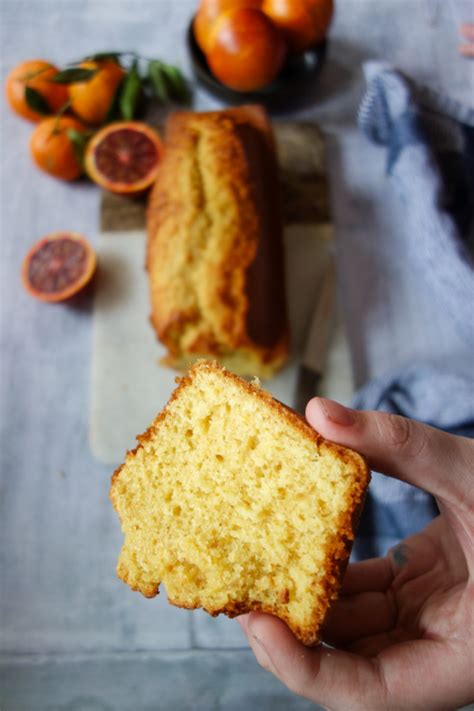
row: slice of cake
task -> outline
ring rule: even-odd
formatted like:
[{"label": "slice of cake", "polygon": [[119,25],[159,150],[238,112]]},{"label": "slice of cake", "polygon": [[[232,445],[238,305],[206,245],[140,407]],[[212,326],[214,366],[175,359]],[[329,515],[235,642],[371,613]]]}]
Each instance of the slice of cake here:
[{"label": "slice of cake", "polygon": [[254,610],[271,613],[284,620],[302,642],[315,644],[332,600],[337,596],[354,536],[354,530],[370,475],[362,456],[323,439],[299,416],[256,385],[248,383],[214,363],[200,361],[180,381],[169,402],[112,478],[111,499],[120,517],[125,538],[117,569],[120,578],[147,597],[155,596],[163,582],[171,604],[187,608],[203,608],[212,615],[224,613],[231,617]]}]

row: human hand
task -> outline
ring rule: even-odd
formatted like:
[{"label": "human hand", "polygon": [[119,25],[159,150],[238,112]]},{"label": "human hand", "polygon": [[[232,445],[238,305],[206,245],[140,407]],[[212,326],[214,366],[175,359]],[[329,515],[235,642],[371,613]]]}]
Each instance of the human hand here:
[{"label": "human hand", "polygon": [[371,468],[420,487],[436,497],[441,514],[420,533],[409,537],[390,551],[386,557],[368,560],[348,566],[341,595],[333,607],[322,640],[333,647],[306,648],[296,639],[283,622],[269,615],[257,613],[241,616],[239,620],[258,662],[277,677],[291,690],[333,711],[388,711],[403,710],[444,711],[462,706],[474,700],[474,442],[394,415],[350,410],[331,401],[315,398],[307,405],[306,416],[309,423],[326,438],[365,454]]},{"label": "human hand", "polygon": [[474,24],[465,24],[460,27],[460,32],[463,37],[467,40],[467,43],[461,44],[459,47],[459,52],[463,55],[469,57],[474,57]]}]

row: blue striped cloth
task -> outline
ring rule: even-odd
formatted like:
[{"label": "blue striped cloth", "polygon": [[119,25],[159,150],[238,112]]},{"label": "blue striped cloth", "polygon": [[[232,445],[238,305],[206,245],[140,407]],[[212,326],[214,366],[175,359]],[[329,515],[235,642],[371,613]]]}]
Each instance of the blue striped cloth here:
[{"label": "blue striped cloth", "polygon": [[[399,414],[461,436],[474,437],[474,379],[430,364],[414,364],[370,382],[357,393],[354,400],[354,407],[366,410],[377,410]],[[353,558],[357,560],[383,555],[401,540],[425,527],[438,513],[435,500],[429,495],[415,487],[373,471],[372,479],[353,551]]]},{"label": "blue striped cloth", "polygon": [[[359,111],[359,127],[370,140],[385,147],[387,154],[387,177],[399,195],[400,207],[414,239],[414,248],[409,257],[420,278],[429,282],[433,296],[442,309],[447,309],[474,360],[474,112],[445,97],[416,86],[400,73],[384,63],[371,61],[363,66],[368,87]],[[474,374],[451,372],[448,362],[443,369],[426,363],[414,363],[369,383],[356,394],[354,406],[360,409],[375,409],[404,415],[455,434],[474,437]],[[381,555],[402,539],[424,527],[437,513],[436,503],[432,497],[416,488],[374,472],[353,553],[354,560]]]}]

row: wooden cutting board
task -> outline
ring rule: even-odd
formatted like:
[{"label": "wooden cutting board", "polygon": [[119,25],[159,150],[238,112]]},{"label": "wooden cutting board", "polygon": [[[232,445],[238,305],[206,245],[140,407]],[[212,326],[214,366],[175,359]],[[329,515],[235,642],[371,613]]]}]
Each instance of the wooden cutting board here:
[{"label": "wooden cutting board", "polygon": [[[162,366],[159,361],[165,352],[149,324],[148,280],[145,270],[145,203],[141,200],[104,194],[101,206],[101,228],[97,244],[99,265],[93,311],[92,376],[90,439],[93,454],[102,462],[113,465],[121,461],[126,450],[135,446],[135,436],[144,431],[168,399],[179,373]],[[280,166],[281,197],[285,226],[286,283],[292,338],[292,360],[275,378],[263,384],[280,400],[291,406],[294,400],[298,362],[318,293],[318,287],[333,250],[333,228],[330,220],[328,187],[324,158],[324,140],[315,124],[275,123]],[[352,379],[348,351],[340,321],[336,320],[327,366],[320,392],[348,403],[352,393]]]}]

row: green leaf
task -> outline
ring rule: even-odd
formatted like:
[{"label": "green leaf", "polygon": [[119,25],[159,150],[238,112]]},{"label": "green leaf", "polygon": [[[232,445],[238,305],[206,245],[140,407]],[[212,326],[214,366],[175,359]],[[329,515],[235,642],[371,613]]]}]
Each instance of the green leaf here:
[{"label": "green leaf", "polygon": [[68,137],[71,142],[75,155],[79,165],[83,166],[85,149],[88,142],[90,138],[91,134],[90,132],[81,132],[73,128],[69,128],[66,133]]},{"label": "green leaf", "polygon": [[32,110],[40,114],[44,115],[48,115],[52,113],[50,108],[45,98],[36,90],[31,87],[27,86],[25,88],[25,98],[28,105]]},{"label": "green leaf", "polygon": [[71,100],[67,100],[60,108],[55,116],[60,117],[70,108],[71,104]]},{"label": "green leaf", "polygon": [[137,67],[137,62],[134,62],[127,75],[123,83],[120,93],[119,104],[121,114],[124,120],[132,120],[134,117],[140,95],[142,85],[140,76]]},{"label": "green leaf", "polygon": [[183,103],[189,101],[190,93],[185,78],[179,69],[175,66],[166,64],[158,60],[153,60],[149,62],[148,73],[148,78],[151,84],[154,94],[164,103],[168,103],[172,100]]},{"label": "green leaf", "polygon": [[23,83],[26,83],[30,81],[38,76],[39,76],[47,71],[49,71],[50,67],[48,64],[40,69],[33,71],[28,72],[20,77],[20,81]]},{"label": "green leaf", "polygon": [[86,57],[80,61],[104,61],[109,60],[116,61],[118,64],[120,58],[123,53],[121,52],[112,51],[108,52],[104,51],[105,52],[100,52],[90,55]]},{"label": "green leaf", "polygon": [[103,123],[106,124],[118,120],[120,120],[121,116],[120,105],[120,100],[122,88],[126,79],[126,75],[121,81],[116,90],[107,114]]},{"label": "green leaf", "polygon": [[190,93],[184,76],[178,68],[172,65],[163,64],[163,71],[169,87],[169,92],[173,99],[182,103],[189,101]]},{"label": "green leaf", "polygon": [[163,69],[162,63],[157,60],[153,60],[149,62],[148,71],[148,75],[154,95],[164,103],[168,103],[169,99],[169,93],[168,86]]},{"label": "green leaf", "polygon": [[87,82],[97,73],[98,69],[89,69],[78,67],[73,67],[57,73],[51,80],[52,82],[62,84],[67,84],[79,82]]}]

